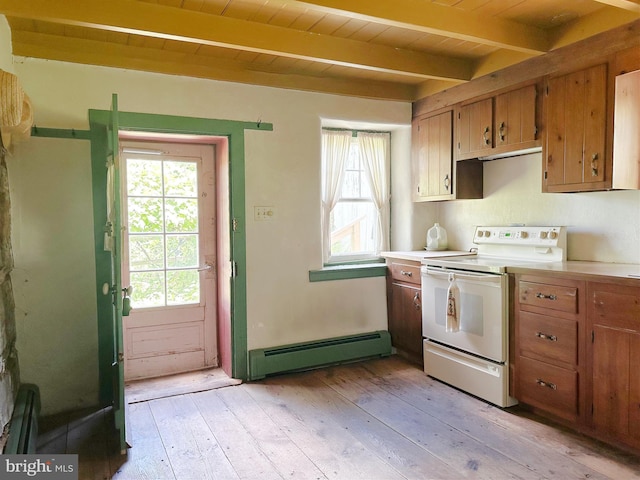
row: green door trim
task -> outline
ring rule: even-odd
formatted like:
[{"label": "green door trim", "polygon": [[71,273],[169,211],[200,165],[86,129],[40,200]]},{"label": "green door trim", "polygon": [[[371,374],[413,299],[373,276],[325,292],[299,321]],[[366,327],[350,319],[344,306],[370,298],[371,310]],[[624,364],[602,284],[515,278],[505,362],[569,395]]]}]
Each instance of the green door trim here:
[{"label": "green door trim", "polygon": [[[246,248],[245,161],[244,140],[245,130],[273,131],[273,126],[269,123],[222,120],[118,111],[120,130],[153,133],[180,134],[227,137],[229,145],[230,219],[229,232],[231,239],[231,258],[235,263],[235,277],[231,284],[231,333],[232,377],[248,380],[247,334]],[[103,251],[104,235],[103,227],[106,222],[106,179],[104,174],[106,154],[108,153],[107,130],[110,112],[106,110],[93,110],[89,111],[91,142],[96,276],[96,290],[98,301],[99,366],[111,364],[109,356],[113,346],[107,343],[112,334],[104,329],[110,324],[104,321],[104,314],[109,312],[111,306],[110,297],[102,294],[102,286],[108,276],[108,252]],[[112,389],[110,376],[100,367],[100,399],[103,404],[110,399]]]}]

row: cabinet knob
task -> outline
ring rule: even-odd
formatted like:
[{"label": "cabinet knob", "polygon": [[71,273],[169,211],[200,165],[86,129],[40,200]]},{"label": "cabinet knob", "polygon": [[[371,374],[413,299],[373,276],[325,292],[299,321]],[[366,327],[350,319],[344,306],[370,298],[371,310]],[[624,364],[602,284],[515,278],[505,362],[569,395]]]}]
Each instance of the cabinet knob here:
[{"label": "cabinet knob", "polygon": [[408,271],[401,270],[401,275],[405,276],[412,277],[412,272]]},{"label": "cabinet knob", "polygon": [[490,141],[489,135],[490,129],[488,125],[484,130],[483,133],[483,137],[484,143],[485,145],[489,145]]},{"label": "cabinet knob", "polygon": [[444,179],[444,186],[446,190],[449,190],[450,184],[450,179],[448,174],[447,174]]}]

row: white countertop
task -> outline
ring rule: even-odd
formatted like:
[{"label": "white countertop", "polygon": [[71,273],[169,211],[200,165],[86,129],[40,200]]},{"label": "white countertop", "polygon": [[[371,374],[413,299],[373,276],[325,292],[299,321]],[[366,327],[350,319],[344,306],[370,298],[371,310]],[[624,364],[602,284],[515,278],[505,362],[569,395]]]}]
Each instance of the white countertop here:
[{"label": "white countertop", "polygon": [[443,250],[439,251],[434,251],[421,250],[417,251],[393,251],[381,252],[381,256],[385,258],[393,258],[420,262],[426,258],[433,258],[449,256],[470,255],[470,252],[466,251]]},{"label": "white countertop", "polygon": [[551,272],[577,274],[589,276],[627,278],[640,280],[640,264],[626,264],[599,262],[578,261],[567,261],[563,262],[535,263],[525,265],[520,265],[506,268],[508,273],[531,273],[531,271]]}]

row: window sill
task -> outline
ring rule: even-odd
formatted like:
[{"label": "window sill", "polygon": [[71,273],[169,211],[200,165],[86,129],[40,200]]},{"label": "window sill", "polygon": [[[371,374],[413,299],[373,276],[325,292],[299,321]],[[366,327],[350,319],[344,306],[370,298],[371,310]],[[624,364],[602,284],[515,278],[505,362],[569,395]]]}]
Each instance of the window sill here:
[{"label": "window sill", "polygon": [[386,276],[387,266],[383,263],[372,263],[360,264],[330,265],[318,270],[313,270],[309,271],[309,282],[315,282],[362,278],[377,277]]}]

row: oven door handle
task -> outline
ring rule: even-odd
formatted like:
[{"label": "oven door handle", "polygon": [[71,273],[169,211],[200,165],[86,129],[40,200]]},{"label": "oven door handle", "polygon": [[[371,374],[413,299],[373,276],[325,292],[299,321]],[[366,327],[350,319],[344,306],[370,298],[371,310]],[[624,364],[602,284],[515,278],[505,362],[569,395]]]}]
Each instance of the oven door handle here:
[{"label": "oven door handle", "polygon": [[501,274],[488,273],[476,272],[453,270],[447,270],[437,269],[426,267],[422,272],[431,276],[447,278],[447,280],[450,273],[454,273],[456,279],[466,279],[481,280],[485,279],[489,280],[498,281],[501,275]]}]

